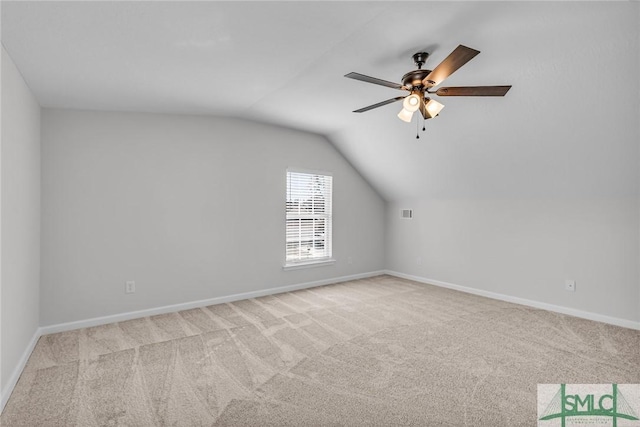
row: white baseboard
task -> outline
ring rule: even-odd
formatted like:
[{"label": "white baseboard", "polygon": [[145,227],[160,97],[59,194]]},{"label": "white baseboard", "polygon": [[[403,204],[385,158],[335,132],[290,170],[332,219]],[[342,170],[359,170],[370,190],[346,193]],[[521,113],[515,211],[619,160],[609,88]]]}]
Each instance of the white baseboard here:
[{"label": "white baseboard", "polygon": [[0,414],[3,411],[5,406],[8,401],[10,396],[22,373],[24,368],[40,337],[42,335],[41,328],[37,328],[21,357],[17,365],[14,369],[7,384],[1,392],[0,397]]},{"label": "white baseboard", "polygon": [[494,299],[518,304],[577,317],[600,322],[632,329],[640,330],[640,322],[608,316],[566,307],[507,295],[463,286],[441,281],[407,274],[390,270],[385,270],[384,273],[390,275],[418,282],[437,286]]},{"label": "white baseboard", "polygon": [[242,293],[183,303],[136,311],[122,313],[72,322],[44,326],[40,328],[42,335],[67,331],[77,329],[96,326],[139,318],[191,309],[240,300],[287,292],[331,284],[377,276],[385,273],[383,271],[369,272],[309,282]]}]

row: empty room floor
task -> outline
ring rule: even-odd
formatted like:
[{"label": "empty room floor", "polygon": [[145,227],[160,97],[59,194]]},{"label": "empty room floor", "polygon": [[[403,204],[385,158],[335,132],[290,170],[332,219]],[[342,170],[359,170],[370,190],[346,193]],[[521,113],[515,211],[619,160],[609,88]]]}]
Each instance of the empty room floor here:
[{"label": "empty room floor", "polygon": [[91,426],[122,425],[139,426],[172,425],[184,426],[349,425],[528,426],[535,424],[537,383],[640,383],[640,332],[468,294],[388,276],[370,278],[55,334],[41,337],[0,419],[2,426]]}]

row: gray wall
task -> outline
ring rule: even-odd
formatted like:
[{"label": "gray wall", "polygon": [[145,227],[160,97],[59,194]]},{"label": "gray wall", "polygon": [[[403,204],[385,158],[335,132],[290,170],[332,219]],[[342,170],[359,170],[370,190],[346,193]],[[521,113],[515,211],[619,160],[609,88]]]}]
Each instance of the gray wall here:
[{"label": "gray wall", "polygon": [[[380,270],[384,267],[384,202],[324,137],[235,119],[132,113],[111,113],[44,109],[42,118],[43,228],[42,246],[41,325],[49,325],[227,295]],[[334,265],[284,272],[284,243],[285,169],[289,167],[331,171],[334,177]],[[136,280],[136,294],[124,294],[126,280]]]},{"label": "gray wall", "polygon": [[[421,200],[390,204],[387,211],[387,265],[391,270],[468,287],[634,321],[640,321],[638,274],[638,199],[612,199],[558,200],[553,199],[521,200],[496,199],[484,200]],[[400,211],[404,208],[414,209],[414,220],[400,219]],[[565,279],[576,280],[576,292],[569,292],[564,290]]]},{"label": "gray wall", "polygon": [[0,324],[1,354],[0,385],[3,393],[38,327],[39,317],[40,243],[40,107],[9,56],[2,47],[2,101],[1,158],[1,261],[2,266],[0,291],[1,297]]}]

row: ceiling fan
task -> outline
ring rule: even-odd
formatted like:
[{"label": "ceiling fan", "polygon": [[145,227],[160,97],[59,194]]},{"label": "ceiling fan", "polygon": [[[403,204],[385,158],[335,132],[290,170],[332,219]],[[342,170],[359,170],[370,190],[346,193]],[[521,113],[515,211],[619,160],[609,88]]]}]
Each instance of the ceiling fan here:
[{"label": "ceiling fan", "polygon": [[410,92],[410,95],[400,96],[353,111],[360,113],[392,103],[403,100],[403,108],[397,116],[405,122],[410,122],[415,111],[420,111],[425,120],[438,116],[444,105],[430,98],[429,95],[448,96],[504,96],[510,89],[511,85],[495,86],[478,86],[444,87],[432,90],[457,70],[481,52],[463,45],[460,45],[432,70],[421,69],[430,54],[426,52],[419,52],[413,55],[413,59],[418,68],[405,74],[402,78],[402,84],[400,84],[353,72],[346,74],[345,77]]}]

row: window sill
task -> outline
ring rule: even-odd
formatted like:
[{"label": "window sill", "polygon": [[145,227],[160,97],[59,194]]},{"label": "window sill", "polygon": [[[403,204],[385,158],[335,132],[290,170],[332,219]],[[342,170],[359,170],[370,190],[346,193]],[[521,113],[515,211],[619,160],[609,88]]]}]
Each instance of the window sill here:
[{"label": "window sill", "polygon": [[282,269],[286,271],[308,268],[317,267],[335,264],[336,260],[332,258],[331,259],[327,259],[301,262],[285,264]]}]

